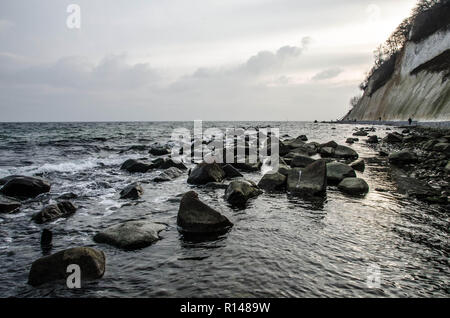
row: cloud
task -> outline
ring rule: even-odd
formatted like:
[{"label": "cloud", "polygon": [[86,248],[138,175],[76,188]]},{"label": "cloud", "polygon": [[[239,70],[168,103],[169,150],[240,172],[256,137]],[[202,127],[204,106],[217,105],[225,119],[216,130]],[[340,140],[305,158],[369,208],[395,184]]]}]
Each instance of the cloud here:
[{"label": "cloud", "polygon": [[318,81],[335,78],[336,77],[343,72],[343,70],[339,68],[331,68],[326,70],[325,70],[318,73],[314,76],[313,75],[312,80],[317,81]]},{"label": "cloud", "polygon": [[0,32],[4,31],[10,28],[14,25],[13,22],[10,21],[5,19],[0,19]]}]

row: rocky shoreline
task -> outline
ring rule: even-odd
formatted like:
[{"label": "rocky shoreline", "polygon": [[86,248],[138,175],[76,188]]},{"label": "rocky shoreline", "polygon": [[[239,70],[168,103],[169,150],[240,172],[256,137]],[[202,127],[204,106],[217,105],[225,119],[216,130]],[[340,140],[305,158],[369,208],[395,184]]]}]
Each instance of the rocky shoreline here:
[{"label": "rocky shoreline", "polygon": [[[376,158],[389,168],[390,174],[397,185],[398,192],[410,198],[448,207],[448,197],[450,193],[450,129],[415,127],[400,128],[401,132],[390,132],[383,138],[377,135],[377,129],[391,129],[368,126],[354,129],[353,135],[347,138],[347,145],[341,145],[332,140],[325,143],[311,142],[307,139],[315,137],[302,135],[296,137],[284,136],[279,140],[280,153],[278,170],[262,175],[258,183],[245,179],[243,173],[260,171],[264,163],[237,162],[219,163],[200,163],[189,169],[184,163],[170,157],[170,145],[152,145],[149,149],[150,155],[158,157],[151,161],[147,158],[125,160],[119,168],[130,174],[159,170],[160,174],[148,183],[168,182],[183,177],[193,190],[181,195],[176,225],[181,235],[213,237],[222,235],[233,228],[233,223],[209,202],[204,202],[194,188],[222,189],[224,198],[231,207],[244,210],[249,202],[265,192],[296,197],[306,200],[325,200],[328,187],[336,187],[344,195],[362,198],[370,191],[384,191],[384,189],[369,189],[368,183],[357,175],[365,170],[365,162],[351,146],[356,141],[362,141],[380,155]],[[86,275],[83,279],[98,279],[104,275],[106,255],[100,250],[83,247],[76,247],[43,257],[32,263],[28,282],[33,286],[65,278],[66,258],[73,264],[78,264]],[[91,239],[99,244],[108,244],[123,250],[141,249],[156,243],[161,238],[159,234],[167,228],[168,224],[155,223],[150,220],[131,220],[102,229]],[[40,178],[13,175],[0,179],[0,213],[15,213],[31,201],[43,199],[51,188],[51,182]],[[72,195],[60,196],[57,204],[46,205],[31,217],[32,222],[49,225],[43,232],[43,240],[47,249],[51,244],[51,222],[59,218],[70,218],[78,208],[70,202]],[[134,182],[119,191],[120,198],[127,200],[138,200],[145,191],[139,182]],[[250,146],[246,142],[246,151]]]}]

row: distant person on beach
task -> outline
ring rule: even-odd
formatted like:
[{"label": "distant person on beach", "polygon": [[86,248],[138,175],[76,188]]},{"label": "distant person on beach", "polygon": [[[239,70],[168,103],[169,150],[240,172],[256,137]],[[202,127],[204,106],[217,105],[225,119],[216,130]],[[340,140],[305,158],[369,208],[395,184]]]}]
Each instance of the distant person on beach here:
[{"label": "distant person on beach", "polygon": [[409,125],[413,124],[412,123],[412,119],[410,117],[408,120]]}]

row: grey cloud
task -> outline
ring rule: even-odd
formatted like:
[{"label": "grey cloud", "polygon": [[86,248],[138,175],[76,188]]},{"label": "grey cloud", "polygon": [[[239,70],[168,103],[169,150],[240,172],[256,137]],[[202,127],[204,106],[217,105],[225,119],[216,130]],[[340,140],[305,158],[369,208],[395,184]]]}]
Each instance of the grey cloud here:
[{"label": "grey cloud", "polygon": [[343,70],[339,68],[332,68],[320,72],[315,75],[312,79],[316,81],[324,80],[334,78],[336,77],[343,72]]}]

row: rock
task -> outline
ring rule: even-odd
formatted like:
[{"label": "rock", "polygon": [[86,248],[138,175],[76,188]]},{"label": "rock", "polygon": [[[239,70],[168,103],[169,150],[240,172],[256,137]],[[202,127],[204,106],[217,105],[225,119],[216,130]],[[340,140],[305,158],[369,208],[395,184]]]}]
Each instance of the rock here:
[{"label": "rock", "polygon": [[326,158],[333,157],[335,153],[335,149],[331,147],[322,147],[324,148],[320,148],[319,154],[320,152],[321,157]]},{"label": "rock", "polygon": [[158,168],[164,169],[168,169],[172,167],[175,167],[181,170],[187,170],[187,168],[184,164],[184,163],[178,160],[175,160],[171,158],[166,158]]},{"label": "rock", "polygon": [[393,172],[394,179],[397,185],[397,191],[402,194],[406,194],[406,195],[415,197],[420,200],[426,201],[430,198],[439,197],[441,192],[435,189],[430,186],[425,182],[417,179],[404,176],[397,172]]},{"label": "rock", "polygon": [[94,241],[98,243],[104,243],[126,250],[133,250],[143,248],[148,246],[160,239],[159,233],[167,227],[164,225],[142,220],[135,221],[128,221],[107,228],[94,236]]},{"label": "rock", "polygon": [[188,184],[202,185],[206,184],[210,182],[221,182],[225,177],[225,173],[221,167],[216,163],[208,163],[202,162],[193,168],[187,180]]},{"label": "rock", "polygon": [[134,183],[125,187],[120,193],[120,198],[123,199],[138,199],[142,195],[144,191],[142,187],[139,183]]},{"label": "rock", "polygon": [[379,150],[379,155],[382,157],[388,157],[389,153],[386,151],[388,150],[382,149]]},{"label": "rock", "polygon": [[356,159],[359,157],[356,151],[349,147],[341,145],[339,145],[335,148],[334,153],[334,157],[338,158],[351,159]]},{"label": "rock", "polygon": [[364,172],[365,168],[365,161],[362,159],[360,159],[350,164],[350,167],[357,171]]},{"label": "rock", "polygon": [[237,169],[247,172],[253,172],[261,170],[262,162],[259,161],[255,163],[250,163],[247,159],[245,163],[238,163],[238,162],[230,164]]},{"label": "rock", "polygon": [[392,133],[390,133],[382,140],[388,143],[399,143],[403,141],[403,136],[400,134],[396,132]]},{"label": "rock", "polygon": [[239,177],[243,177],[243,176],[237,169],[232,166],[228,164],[227,164],[222,167],[222,168],[225,173],[225,177],[230,179],[233,178]]},{"label": "rock", "polygon": [[328,147],[333,148],[333,149],[337,147],[339,145],[334,141],[329,141],[329,142],[322,144],[320,144],[320,148],[324,148]]},{"label": "rock", "polygon": [[390,154],[388,158],[390,163],[399,164],[407,164],[414,163],[418,161],[418,157],[417,156],[414,152],[406,150],[401,150],[403,151],[394,152]]},{"label": "rock", "polygon": [[162,172],[162,173],[151,180],[154,182],[165,182],[170,181],[176,178],[177,178],[183,174],[183,171],[175,167],[170,167]]},{"label": "rock", "polygon": [[[325,161],[321,160],[317,160],[302,170],[295,170],[299,168],[293,168],[291,172],[288,177],[288,191],[295,195],[306,196],[316,196],[325,194],[326,190],[327,182],[327,167]],[[297,176],[297,182],[294,181]]]},{"label": "rock", "polygon": [[448,172],[450,172],[450,162],[449,160],[445,167],[445,170]]},{"label": "rock", "polygon": [[45,207],[39,212],[33,215],[32,218],[37,224],[40,224],[52,221],[58,218],[67,217],[75,213],[77,208],[69,201],[65,201],[55,204],[49,205]]},{"label": "rock", "polygon": [[40,242],[41,246],[43,249],[47,249],[51,247],[53,235],[51,231],[47,229],[44,229],[42,232]]},{"label": "rock", "polygon": [[434,145],[438,143],[437,140],[432,139],[427,141],[422,145],[422,148],[425,150],[429,150],[427,151],[433,150]]},{"label": "rock", "polygon": [[354,138],[347,138],[346,141],[346,143],[351,144],[353,144],[355,142]]},{"label": "rock", "polygon": [[223,190],[227,189],[229,184],[228,183],[214,182],[210,182],[204,185],[205,188],[219,189],[223,189]]},{"label": "rock", "polygon": [[441,152],[447,156],[447,157],[450,156],[450,144],[448,143],[438,143],[433,146],[433,150],[437,152]]},{"label": "rock", "polygon": [[2,178],[0,178],[0,185],[4,185],[5,184],[9,181],[13,179],[19,177],[23,177],[20,175],[12,175]]},{"label": "rock", "polygon": [[0,213],[10,213],[15,211],[21,207],[21,203],[20,202],[13,199],[14,198],[9,198],[5,196],[0,195]]},{"label": "rock", "polygon": [[370,135],[366,142],[370,144],[375,144],[379,142],[378,137],[379,136],[373,135],[371,137]]},{"label": "rock", "polygon": [[39,178],[23,176],[15,176],[7,181],[0,190],[0,192],[6,196],[17,198],[33,198],[40,194],[49,192],[51,187],[49,182],[43,179]]},{"label": "rock", "polygon": [[302,141],[308,141],[308,139],[306,135],[301,135],[296,138]]},{"label": "rock", "polygon": [[279,173],[287,177],[289,173],[290,170],[291,172],[291,167],[285,164],[280,164],[278,168],[278,173]]},{"label": "rock", "polygon": [[354,134],[353,132],[353,136],[367,136],[368,134],[369,133],[363,130],[360,130],[356,131]]},{"label": "rock", "polygon": [[127,159],[122,165],[120,169],[125,170],[131,173],[144,173],[153,168],[155,167],[151,164],[144,163],[144,162],[133,159]]},{"label": "rock", "polygon": [[338,188],[340,190],[348,194],[356,195],[360,195],[365,194],[369,191],[369,187],[365,180],[364,180],[360,178],[345,178],[339,183]]},{"label": "rock", "polygon": [[177,218],[177,222],[180,232],[190,234],[210,234],[215,233],[219,234],[225,232],[234,225],[224,216],[199,200],[197,192],[189,191],[183,195],[181,200]]},{"label": "rock", "polygon": [[326,163],[327,167],[327,180],[329,183],[336,184],[342,181],[343,179],[352,177],[356,177],[356,174],[353,168],[343,163],[337,162]]},{"label": "rock", "polygon": [[150,148],[149,153],[155,156],[161,156],[170,154],[170,149],[167,148],[167,147],[159,145],[155,145]]},{"label": "rock", "polygon": [[69,193],[64,193],[57,197],[56,200],[69,200],[78,198],[78,195],[72,192],[67,192]]},{"label": "rock", "polygon": [[299,186],[300,182],[300,178],[301,174],[304,169],[305,168],[291,168],[288,172],[287,177],[287,181],[286,179],[287,184],[287,188],[288,192],[294,193]]},{"label": "rock", "polygon": [[244,206],[248,200],[261,194],[261,190],[257,186],[257,185],[250,181],[244,180],[237,180],[231,182],[225,192],[225,200],[231,204],[237,206]]},{"label": "rock", "polygon": [[70,274],[66,273],[68,265],[75,264],[80,266],[81,280],[91,280],[101,278],[105,271],[105,254],[101,251],[88,247],[75,247],[38,259],[32,263],[27,283],[33,286],[37,286],[47,282],[64,279]]},{"label": "rock", "polygon": [[264,190],[268,192],[278,191],[282,190],[286,188],[286,183],[287,179],[286,175],[276,172],[278,173],[269,173],[265,174],[259,182],[258,185],[259,188]]},{"label": "rock", "polygon": [[307,166],[312,163],[316,160],[309,157],[301,155],[295,155],[297,156],[293,157],[291,163],[290,162],[291,167],[298,167],[302,168]]}]

